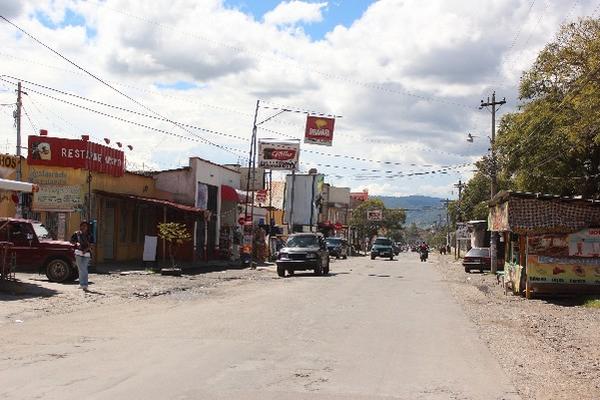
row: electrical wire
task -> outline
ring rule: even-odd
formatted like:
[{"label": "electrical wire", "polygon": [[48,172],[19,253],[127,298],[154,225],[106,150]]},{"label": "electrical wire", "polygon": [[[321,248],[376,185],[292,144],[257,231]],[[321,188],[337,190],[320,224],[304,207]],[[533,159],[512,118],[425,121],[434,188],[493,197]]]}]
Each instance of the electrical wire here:
[{"label": "electrical wire", "polygon": [[[5,76],[11,79],[21,81],[31,85],[43,88],[43,89],[52,91],[106,107],[130,113],[155,120],[166,121],[165,119],[151,115],[142,113],[132,110],[95,100],[67,92],[44,85],[10,76]],[[431,167],[434,165],[428,164],[424,164],[420,165],[415,163],[397,162],[377,160],[354,156],[341,154],[333,154],[304,148],[302,152],[336,158],[342,158],[366,162],[398,166],[406,165],[424,167]],[[248,139],[243,137],[213,130],[199,127],[193,125],[177,122],[178,125],[193,129],[200,130],[215,135],[231,138],[242,141],[248,141]],[[46,94],[36,90],[28,86],[23,86],[30,92],[44,96],[57,101],[61,101],[61,99]],[[6,82],[14,85],[15,83],[0,77],[0,81]],[[283,133],[267,129],[265,130],[278,134]],[[75,103],[68,103],[66,104],[74,105]]]},{"label": "electrical wire", "polygon": [[28,120],[30,125],[34,132],[37,132],[37,128],[36,127],[32,121],[28,112],[24,105],[22,105],[22,108]]},{"label": "electrical wire", "polygon": [[[3,76],[17,81],[21,81],[41,88],[77,98],[78,99],[90,102],[122,111],[135,114],[144,117],[168,122],[167,119],[143,113],[95,100],[37,83],[8,75]],[[187,128],[199,130],[210,134],[228,137],[246,141],[249,139],[234,135],[179,122],[176,123]],[[299,137],[259,126],[259,129],[279,135],[295,139],[302,139]],[[451,153],[433,149],[424,149],[424,151],[436,152],[441,154],[458,157],[468,157],[470,156],[460,155],[455,153]],[[387,164],[400,165],[409,164],[407,163],[395,163],[366,159],[362,159],[363,161]],[[325,153],[315,151],[305,150],[305,151],[323,155],[339,157],[339,155],[332,155]],[[372,140],[366,140],[375,143],[384,143],[384,141]],[[311,111],[298,110],[298,112],[305,113],[315,113]],[[0,80],[10,83],[14,85],[15,83],[0,78]],[[354,157],[348,156],[342,156],[346,158],[354,159]],[[260,107],[263,108],[274,108],[268,106]],[[422,165],[426,167],[427,165]],[[289,108],[284,109],[288,110]]]},{"label": "electrical wire", "polygon": [[37,43],[53,53],[62,59],[75,67],[102,84],[139,106],[148,111],[165,119],[170,123],[183,130],[197,137],[205,143],[226,151],[223,147],[212,142],[198,135],[191,132],[180,126],[175,122],[163,116],[159,113],[150,108],[121,91],[116,88],[98,76],[92,73],[44,43],[31,34],[2,15],[0,15],[0,18],[18,30]]},{"label": "electrical wire", "polygon": [[[39,94],[72,106],[94,113],[126,123],[179,138],[180,139],[198,142],[202,142],[200,140],[187,136],[180,135],[175,133],[136,122],[132,121],[97,110],[48,95],[35,90],[29,89],[30,92]],[[376,169],[361,168],[341,166],[328,164],[304,162],[305,164],[322,166],[323,167],[348,170],[366,172],[382,172],[388,174],[396,174],[389,176],[394,177],[415,176],[433,174],[453,169],[457,169],[472,165],[472,163],[467,163],[451,166],[444,166],[437,170],[400,173],[393,171],[387,171]],[[225,149],[234,154],[246,154],[245,150],[234,148],[227,146],[221,146]],[[248,158],[244,157],[246,161]]]}]

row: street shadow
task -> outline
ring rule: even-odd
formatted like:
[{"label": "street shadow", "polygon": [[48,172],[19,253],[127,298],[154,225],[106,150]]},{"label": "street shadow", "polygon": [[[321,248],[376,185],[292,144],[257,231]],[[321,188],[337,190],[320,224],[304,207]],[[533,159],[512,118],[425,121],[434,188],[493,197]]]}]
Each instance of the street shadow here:
[{"label": "street shadow", "polygon": [[595,300],[600,300],[600,296],[596,295],[580,295],[574,294],[554,295],[550,295],[536,294],[535,299],[551,304],[563,307],[580,307],[585,305],[588,301]]},{"label": "street shadow", "polygon": [[286,274],[285,278],[304,277],[325,278],[330,278],[340,273],[336,273],[330,272],[329,274],[325,275],[317,275],[312,272],[295,272],[293,276],[292,274],[291,276]]},{"label": "street shadow", "polygon": [[10,301],[30,298],[47,297],[51,297],[58,294],[59,292],[53,289],[47,288],[37,284],[28,282],[18,281],[0,281],[0,301]]}]

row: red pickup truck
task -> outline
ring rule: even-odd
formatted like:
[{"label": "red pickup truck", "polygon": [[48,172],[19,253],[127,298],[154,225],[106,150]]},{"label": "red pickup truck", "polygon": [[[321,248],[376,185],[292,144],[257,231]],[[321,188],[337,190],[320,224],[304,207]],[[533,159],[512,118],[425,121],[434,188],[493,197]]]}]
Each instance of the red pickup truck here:
[{"label": "red pickup truck", "polygon": [[6,218],[0,218],[0,241],[6,241],[12,243],[15,255],[17,271],[33,271],[44,272],[50,281],[57,282],[72,281],[76,279],[78,275],[74,254],[75,246],[69,242],[53,240],[47,230],[41,222],[26,219]]}]

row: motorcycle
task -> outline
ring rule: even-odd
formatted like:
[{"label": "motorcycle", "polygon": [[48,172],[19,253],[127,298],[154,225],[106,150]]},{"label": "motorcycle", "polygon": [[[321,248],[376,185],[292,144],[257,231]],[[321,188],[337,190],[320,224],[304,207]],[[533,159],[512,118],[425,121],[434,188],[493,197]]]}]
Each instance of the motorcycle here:
[{"label": "motorcycle", "polygon": [[250,246],[246,245],[242,247],[242,251],[240,255],[241,267],[243,268],[247,268],[252,267],[252,250]]}]

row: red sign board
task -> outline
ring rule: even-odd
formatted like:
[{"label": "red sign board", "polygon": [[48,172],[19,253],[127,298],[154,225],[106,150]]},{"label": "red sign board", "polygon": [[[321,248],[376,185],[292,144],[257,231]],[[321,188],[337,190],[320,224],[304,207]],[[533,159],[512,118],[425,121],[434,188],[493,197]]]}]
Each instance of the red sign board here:
[{"label": "red sign board", "polygon": [[334,225],[335,229],[335,230],[339,230],[343,229],[343,225],[339,222],[338,222]]},{"label": "red sign board", "polygon": [[274,170],[293,170],[297,169],[300,148],[299,143],[295,143],[275,141],[261,141],[259,143],[259,167]]},{"label": "red sign board", "polygon": [[305,143],[324,145],[328,146],[332,146],[334,128],[335,122],[335,118],[326,118],[322,117],[308,116],[307,118],[305,136]]},{"label": "red sign board", "polygon": [[267,197],[267,190],[258,190],[256,193],[256,201],[259,203],[263,203],[266,201]]},{"label": "red sign board", "polygon": [[56,166],[68,167],[80,169],[84,169],[116,176],[123,176],[125,171],[125,157],[122,151],[88,141],[42,136],[29,136],[28,141],[28,155],[27,160],[29,165]]}]

